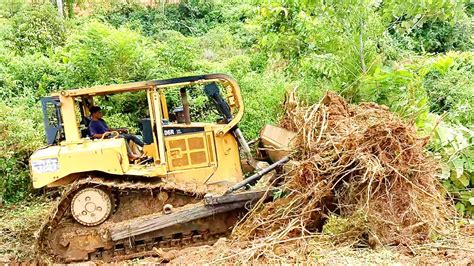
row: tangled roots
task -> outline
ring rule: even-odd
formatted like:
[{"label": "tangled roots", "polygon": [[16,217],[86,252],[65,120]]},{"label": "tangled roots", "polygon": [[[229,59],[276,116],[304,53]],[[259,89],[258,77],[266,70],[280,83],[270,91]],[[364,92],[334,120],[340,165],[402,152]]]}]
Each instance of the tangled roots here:
[{"label": "tangled roots", "polygon": [[[284,192],[282,197],[274,201],[259,206],[252,210],[246,220],[235,228],[234,235],[238,241],[248,241],[257,238],[276,243],[293,238],[303,237],[322,231],[330,234],[332,243],[367,244],[371,246],[393,244],[411,245],[428,241],[433,237],[444,233],[453,214],[451,204],[445,199],[440,184],[435,175],[439,168],[438,163],[426,153],[424,148],[428,140],[417,135],[415,127],[404,122],[385,107],[373,103],[349,104],[341,97],[329,91],[318,104],[307,107],[300,107],[291,94],[286,103],[286,113],[280,122],[280,126],[297,133],[292,155],[293,167],[284,178],[283,184]],[[339,224],[334,222],[335,217],[339,218],[340,228],[334,228]]]}]

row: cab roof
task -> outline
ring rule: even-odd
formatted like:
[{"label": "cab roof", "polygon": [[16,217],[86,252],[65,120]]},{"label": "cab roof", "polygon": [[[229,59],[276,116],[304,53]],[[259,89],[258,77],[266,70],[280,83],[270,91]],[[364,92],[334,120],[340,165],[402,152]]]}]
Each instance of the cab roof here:
[{"label": "cab roof", "polygon": [[120,93],[144,90],[151,88],[166,88],[180,86],[190,86],[196,84],[204,84],[214,82],[232,83],[234,86],[238,86],[235,80],[228,75],[224,74],[207,74],[205,75],[200,75],[158,80],[153,80],[138,82],[119,84],[95,86],[87,88],[81,88],[77,89],[65,90],[52,94],[52,96],[59,96],[59,95],[72,97],[87,96],[94,96],[107,95],[116,93]]}]

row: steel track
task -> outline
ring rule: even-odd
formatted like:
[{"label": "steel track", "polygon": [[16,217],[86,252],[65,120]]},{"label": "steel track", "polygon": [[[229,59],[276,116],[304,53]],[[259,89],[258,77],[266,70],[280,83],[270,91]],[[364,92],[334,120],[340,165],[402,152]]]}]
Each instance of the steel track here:
[{"label": "steel track", "polygon": [[[91,252],[87,252],[88,256],[81,259],[68,257],[57,251],[57,247],[62,245],[62,238],[58,239],[52,237],[56,230],[74,225],[76,229],[67,233],[69,239],[77,239],[94,240],[101,239],[97,235],[106,232],[109,224],[105,223],[95,227],[78,226],[78,222],[72,221],[69,209],[71,201],[75,193],[83,188],[92,186],[106,189],[113,195],[116,202],[115,211],[120,208],[120,195],[130,193],[157,193],[165,191],[187,197],[190,202],[202,199],[205,191],[194,190],[186,191],[172,183],[166,183],[162,181],[142,182],[118,180],[94,177],[90,177],[76,181],[68,187],[59,201],[54,212],[40,229],[37,240],[37,251],[41,254],[46,255],[55,262],[63,262],[97,260],[109,262],[132,259],[147,256],[158,256],[157,248],[164,251],[213,243],[219,238],[230,233],[229,228],[222,232],[225,225],[221,223],[230,217],[237,219],[236,211],[215,215],[218,217],[209,217],[201,219],[189,227],[183,226],[182,231],[173,231],[169,235],[152,233],[113,242],[104,235],[104,242]],[[222,230],[212,230],[213,226]],[[220,222],[220,224],[213,225],[212,223]]]}]

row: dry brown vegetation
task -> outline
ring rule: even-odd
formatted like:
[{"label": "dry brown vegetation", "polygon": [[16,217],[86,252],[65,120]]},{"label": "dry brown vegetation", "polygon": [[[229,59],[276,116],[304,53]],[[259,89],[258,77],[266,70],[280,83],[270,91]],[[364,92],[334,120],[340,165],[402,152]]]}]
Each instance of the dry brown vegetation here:
[{"label": "dry brown vegetation", "polygon": [[286,113],[280,123],[282,127],[297,132],[292,160],[293,168],[282,179],[282,196],[275,201],[258,204],[234,230],[233,239],[216,253],[213,249],[204,261],[236,262],[258,260],[265,263],[280,262],[300,262],[309,257],[346,247],[354,248],[365,247],[400,246],[408,250],[456,235],[453,219],[455,214],[451,201],[445,199],[445,194],[435,176],[439,164],[425,150],[428,139],[419,137],[414,126],[403,121],[385,107],[371,103],[349,104],[340,96],[330,92],[318,103],[308,107],[299,106],[293,93],[286,100]]},{"label": "dry brown vegetation", "polygon": [[355,105],[347,104],[342,97],[332,93],[327,93],[321,102],[309,107],[300,107],[291,96],[286,103],[286,114],[280,123],[282,127],[298,132],[293,160],[297,162],[294,168],[285,178],[283,186],[287,195],[252,212],[248,219],[237,227],[235,233],[239,238],[250,239],[254,237],[274,237],[278,239],[301,236],[319,229],[329,214],[334,213],[348,219],[347,228],[334,239],[338,242],[358,242],[366,238],[369,245],[390,244],[416,244],[427,241],[451,228],[450,219],[454,213],[450,202],[446,201],[439,182],[435,176],[438,166],[437,162],[424,151],[428,139],[419,137],[414,126],[405,123],[383,106],[370,103]]}]

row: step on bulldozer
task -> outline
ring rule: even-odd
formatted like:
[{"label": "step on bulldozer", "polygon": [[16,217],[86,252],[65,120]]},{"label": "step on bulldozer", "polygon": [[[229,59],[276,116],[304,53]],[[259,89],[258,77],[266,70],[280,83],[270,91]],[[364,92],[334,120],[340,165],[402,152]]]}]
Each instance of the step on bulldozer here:
[{"label": "step on bulldozer", "polygon": [[[55,187],[63,190],[54,210],[38,232],[37,250],[56,262],[73,262],[93,260],[114,261],[156,255],[154,248],[166,250],[213,243],[220,237],[229,235],[232,228],[248,209],[249,204],[269,195],[269,186],[250,190],[248,185],[288,161],[288,144],[291,140],[292,134],[274,126],[266,126],[261,134],[261,141],[278,152],[268,155],[266,164],[254,159],[248,144],[238,126],[244,112],[244,105],[238,84],[230,77],[224,74],[204,75],[66,90],[41,98],[46,136],[48,146],[35,151],[30,158],[30,171],[34,188]],[[148,107],[146,118],[141,119],[141,138],[144,144],[138,151],[141,158],[130,161],[127,141],[114,131],[95,139],[89,135],[90,109],[96,101],[114,94],[140,92],[146,95]],[[220,117],[217,122],[197,122],[190,116],[189,92],[204,94]],[[180,112],[183,119],[170,119],[166,98],[168,93],[178,93],[182,106]]]}]

